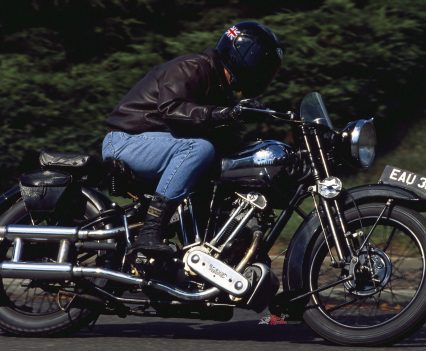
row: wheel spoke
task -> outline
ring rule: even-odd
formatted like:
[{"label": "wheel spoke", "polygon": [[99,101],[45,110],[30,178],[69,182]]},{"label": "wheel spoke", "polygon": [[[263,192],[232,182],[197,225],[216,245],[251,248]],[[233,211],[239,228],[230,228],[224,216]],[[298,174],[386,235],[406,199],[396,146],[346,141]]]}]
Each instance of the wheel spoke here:
[{"label": "wheel spoke", "polygon": [[394,226],[383,249],[383,253],[384,251],[385,253],[388,248],[391,242],[391,240],[392,240],[397,228],[395,227]]},{"label": "wheel spoke", "polygon": [[[368,257],[361,262],[366,268],[359,269],[357,274],[352,270],[348,273],[356,277],[353,281],[337,285],[316,294],[319,308],[332,319],[342,324],[354,327],[364,327],[378,325],[393,318],[406,308],[414,297],[424,274],[423,259],[417,243],[413,238],[411,233],[402,227],[394,224],[391,217],[382,219],[377,223],[377,217],[363,219],[364,231],[369,233],[373,227],[374,231],[370,238],[369,245]],[[323,286],[339,279],[336,275],[336,270],[330,267],[327,258],[327,251],[323,247],[317,275],[317,286]],[[372,281],[368,272],[373,272],[376,276],[377,281]],[[351,232],[358,230],[351,227]],[[362,273],[365,269],[367,273]]]},{"label": "wheel spoke", "polygon": [[349,300],[351,301],[346,301],[340,304],[325,310],[327,313],[331,313],[343,307],[345,307],[351,304],[352,304],[358,300],[356,297],[355,299]]}]

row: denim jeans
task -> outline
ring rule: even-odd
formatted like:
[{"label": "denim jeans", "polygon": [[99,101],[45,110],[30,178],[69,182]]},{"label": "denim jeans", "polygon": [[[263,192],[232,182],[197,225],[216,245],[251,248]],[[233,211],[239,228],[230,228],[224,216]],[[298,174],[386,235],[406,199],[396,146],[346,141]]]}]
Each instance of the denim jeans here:
[{"label": "denim jeans", "polygon": [[205,139],[187,138],[177,138],[166,132],[146,132],[134,135],[119,131],[112,131],[105,136],[102,147],[102,159],[111,158],[125,161],[138,177],[152,181],[158,181],[156,192],[170,199],[180,200],[189,193],[197,181],[207,170],[213,162],[215,154],[213,145]]}]

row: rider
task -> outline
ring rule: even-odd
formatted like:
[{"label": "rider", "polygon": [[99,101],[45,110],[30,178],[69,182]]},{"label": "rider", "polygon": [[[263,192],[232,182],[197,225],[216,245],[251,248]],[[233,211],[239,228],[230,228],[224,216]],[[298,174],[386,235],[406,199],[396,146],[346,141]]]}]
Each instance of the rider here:
[{"label": "rider", "polygon": [[241,91],[245,98],[255,97],[264,91],[280,67],[283,52],[276,36],[268,27],[255,22],[241,22],[229,28],[220,38],[215,49],[209,49],[202,53],[182,56],[155,67],[126,94],[108,118],[106,122],[111,131],[104,138],[102,149],[103,159],[110,158],[123,160],[138,175],[158,182],[156,192],[151,201],[144,224],[129,252],[133,254],[140,252],[146,256],[167,255],[172,253],[172,248],[163,242],[165,229],[180,200],[186,196],[193,187],[199,177],[203,175],[212,163],[215,156],[215,148],[209,134],[214,126],[231,124],[239,118],[242,102],[234,104],[233,91]]}]

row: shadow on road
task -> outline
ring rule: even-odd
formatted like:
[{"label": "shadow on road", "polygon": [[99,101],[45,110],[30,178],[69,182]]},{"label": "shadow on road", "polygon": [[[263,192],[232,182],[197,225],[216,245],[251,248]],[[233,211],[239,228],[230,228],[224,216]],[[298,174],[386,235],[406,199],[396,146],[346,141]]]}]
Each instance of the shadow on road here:
[{"label": "shadow on road", "polygon": [[[224,341],[250,341],[273,342],[280,341],[290,343],[324,345],[334,345],[324,340],[318,336],[305,325],[259,325],[257,321],[236,321],[206,324],[195,322],[189,322],[186,320],[177,322],[171,321],[160,321],[140,323],[124,324],[101,324],[97,325],[90,331],[77,333],[76,337],[85,338],[108,337],[153,338],[178,339],[196,339]],[[426,328],[422,328],[418,332],[399,343],[394,345],[396,347],[426,347]]]},{"label": "shadow on road", "polygon": [[312,343],[319,344],[317,343],[329,344],[322,340],[307,327],[303,325],[259,325],[257,321],[245,321],[225,322],[213,324],[206,324],[195,322],[189,322],[186,320],[183,322],[161,321],[140,323],[124,324],[104,324],[96,325],[92,331],[78,333],[78,337],[117,337],[152,338],[195,339],[231,341],[256,341],[271,342],[278,341]]}]

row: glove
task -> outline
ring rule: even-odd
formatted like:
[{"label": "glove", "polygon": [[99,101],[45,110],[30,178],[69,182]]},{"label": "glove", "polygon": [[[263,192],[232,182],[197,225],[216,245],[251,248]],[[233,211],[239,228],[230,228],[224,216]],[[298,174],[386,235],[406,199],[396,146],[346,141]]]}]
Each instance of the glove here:
[{"label": "glove", "polygon": [[252,108],[261,109],[265,109],[265,107],[259,100],[253,99],[244,99],[240,101],[239,104],[241,107]]},{"label": "glove", "polygon": [[230,122],[234,122],[240,119],[244,108],[250,108],[265,109],[264,105],[259,101],[255,99],[242,99],[238,104],[233,107],[218,107],[212,110],[212,115],[211,113],[212,120],[214,124],[225,124]]},{"label": "glove", "polygon": [[214,124],[218,125],[219,124],[224,124],[237,121],[241,115],[242,113],[242,107],[239,103],[233,107],[217,107],[212,110],[211,115],[211,119],[213,123]]}]

